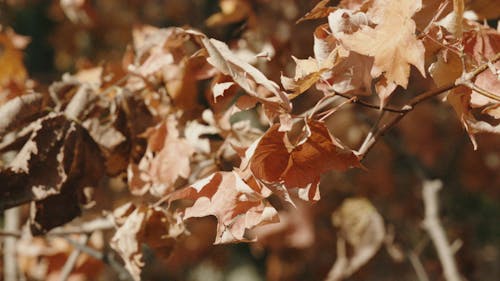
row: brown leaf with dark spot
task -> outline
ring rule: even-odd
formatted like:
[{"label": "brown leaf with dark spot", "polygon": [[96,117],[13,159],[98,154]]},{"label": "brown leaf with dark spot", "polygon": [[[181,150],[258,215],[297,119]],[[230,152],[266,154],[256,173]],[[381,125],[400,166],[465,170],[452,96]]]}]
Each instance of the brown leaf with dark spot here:
[{"label": "brown leaf with dark spot", "polygon": [[32,123],[33,130],[29,139],[15,157],[0,174],[0,193],[3,199],[0,205],[1,210],[31,201],[38,201],[33,205],[31,216],[32,230],[34,234],[40,234],[54,227],[68,222],[80,213],[80,206],[89,203],[88,192],[87,188],[96,186],[102,175],[103,167],[99,149],[83,127],[75,122],[69,120],[62,114],[50,114]]}]

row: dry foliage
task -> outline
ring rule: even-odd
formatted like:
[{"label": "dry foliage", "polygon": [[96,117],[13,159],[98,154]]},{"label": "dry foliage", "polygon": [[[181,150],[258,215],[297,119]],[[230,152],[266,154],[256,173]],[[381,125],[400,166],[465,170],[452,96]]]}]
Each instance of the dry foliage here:
[{"label": "dry foliage", "polygon": [[[396,158],[407,157],[419,175],[450,175],[442,158],[458,158],[447,148],[459,142],[460,131],[449,125],[457,120],[465,129],[473,145],[492,152],[483,173],[491,172],[490,185],[498,187],[500,114],[500,33],[481,21],[498,18],[500,14],[473,3],[464,9],[464,1],[379,0],[341,1],[337,7],[323,0],[303,11],[301,1],[220,0],[218,9],[205,18],[184,23],[178,14],[202,13],[201,1],[133,1],[128,8],[119,1],[89,1],[63,0],[50,3],[50,15],[58,22],[53,40],[58,70],[75,69],[49,85],[29,76],[23,61],[23,52],[31,40],[4,26],[0,28],[0,210],[28,205],[20,220],[25,218],[29,227],[7,235],[18,236],[19,273],[31,280],[75,280],[117,279],[149,280],[160,262],[168,277],[178,281],[187,278],[184,272],[203,259],[229,264],[227,253],[214,258],[220,249],[209,244],[253,242],[251,250],[256,257],[266,252],[267,280],[326,279],[341,280],[362,272],[384,245],[396,263],[406,258],[394,241],[392,222],[410,218],[415,232],[419,216],[405,208],[418,198],[412,195],[399,202],[389,202],[395,191]],[[98,39],[114,35],[123,51],[119,56],[110,46],[94,51],[95,56],[74,60],[88,42],[73,35],[79,32]],[[153,20],[162,18],[155,9],[172,11],[162,16],[184,26],[159,28],[128,18],[137,8]],[[110,223],[101,229],[79,229],[76,225],[105,216]],[[73,247],[78,238],[91,235],[105,240]],[[447,119],[436,108],[454,108],[458,118]],[[299,43],[307,35],[312,46],[303,44],[294,55],[294,44]],[[405,188],[416,184],[420,178],[411,175],[404,182]],[[407,239],[407,252],[417,251],[416,240]],[[307,33],[293,34],[295,24],[307,26]],[[31,5],[25,1],[7,1],[12,8]],[[119,254],[126,270],[120,271],[121,265],[109,251]],[[428,263],[434,281],[440,272]],[[388,135],[391,129],[398,130],[402,136]],[[480,133],[494,134],[481,141]],[[71,264],[72,250],[79,259]],[[385,138],[387,147],[375,146]],[[104,263],[110,270],[101,274]],[[307,275],[306,267],[314,272]]]}]

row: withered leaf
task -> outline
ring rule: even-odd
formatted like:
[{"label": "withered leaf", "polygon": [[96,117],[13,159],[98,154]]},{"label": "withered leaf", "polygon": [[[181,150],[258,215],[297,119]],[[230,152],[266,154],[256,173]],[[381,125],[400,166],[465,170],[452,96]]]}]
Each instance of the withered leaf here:
[{"label": "withered leaf", "polygon": [[266,193],[247,184],[235,171],[231,172],[217,172],[208,177],[198,181],[190,186],[172,193],[168,200],[172,201],[182,199],[188,199],[195,200],[193,205],[185,209],[183,219],[187,219],[195,217],[215,216],[218,220],[217,233],[215,244],[232,243],[252,240],[247,234],[248,230],[261,225],[278,221],[277,211],[265,199]]},{"label": "withered leaf", "polygon": [[[332,221],[335,226],[339,228],[340,233],[337,244],[337,260],[329,275],[330,280],[341,280],[350,276],[371,259],[382,245],[385,237],[385,228],[382,216],[377,211],[370,201],[364,198],[348,198],[342,204],[332,215]],[[353,248],[352,255],[347,255],[345,240]]]},{"label": "withered leaf", "polygon": [[287,189],[299,188],[299,197],[305,200],[319,200],[319,194],[318,185],[321,174],[329,170],[345,170],[351,167],[355,167],[360,165],[358,158],[351,151],[341,148],[330,134],[323,122],[312,120],[308,120],[306,128],[307,137],[297,145],[290,146],[286,133],[279,131],[279,124],[273,125],[259,141],[250,160],[250,168],[255,177],[260,180],[271,183],[276,182],[282,182]]},{"label": "withered leaf", "polygon": [[338,8],[327,6],[329,4],[330,0],[322,0],[316,4],[311,11],[306,14],[298,20],[296,22],[297,24],[303,21],[308,20],[318,19],[326,17],[332,12],[336,10]]},{"label": "withered leaf", "polygon": [[37,93],[32,93],[30,94],[23,95],[12,99],[0,107],[0,139],[10,130],[18,126],[23,125],[27,122],[31,121],[30,118],[41,112],[43,99],[42,95]]},{"label": "withered leaf", "polygon": [[[374,64],[371,71],[372,77],[375,78],[383,74],[387,79],[389,84],[394,83],[405,88],[407,88],[410,71],[410,64],[415,66],[425,77],[424,60],[425,49],[422,42],[416,38],[415,32],[416,28],[415,22],[411,18],[415,12],[419,10],[421,6],[421,1],[417,1],[407,0],[403,1],[387,0],[376,0],[370,10],[371,20],[378,25],[374,28],[366,25],[362,26],[360,30],[352,34],[346,34],[340,37],[342,44],[349,50],[365,55],[374,57]],[[381,105],[385,104],[387,96],[381,97]]]},{"label": "withered leaf", "polygon": [[0,171],[0,181],[3,183],[0,188],[0,193],[3,199],[0,205],[1,210],[31,201],[37,201],[32,208],[32,230],[34,234],[42,233],[54,227],[68,222],[80,213],[80,206],[89,203],[87,187],[96,186],[102,175],[102,161],[98,147],[87,133],[85,129],[75,122],[69,120],[62,114],[53,113],[32,123],[33,130],[29,139],[14,159],[7,165],[6,169]]},{"label": "withered leaf", "polygon": [[165,260],[170,254],[176,242],[176,238],[184,232],[184,226],[178,217],[159,208],[145,205],[134,206],[130,203],[123,206],[118,209],[129,209],[125,214],[119,214],[116,218],[119,226],[114,236],[112,237],[110,245],[121,256],[125,263],[125,266],[135,280],[141,280],[141,273],[144,263],[142,249],[142,245],[145,244],[150,247],[161,260]]},{"label": "withered leaf", "polygon": [[207,61],[217,69],[224,74],[231,76],[235,83],[236,83],[251,96],[255,97],[264,102],[275,102],[262,93],[263,90],[273,94],[285,108],[290,108],[289,100],[276,83],[268,79],[263,73],[253,66],[236,56],[229,48],[226,44],[218,40],[202,37],[202,42],[209,55]]},{"label": "withered leaf", "polygon": [[132,163],[128,169],[130,189],[135,195],[141,195],[149,191],[156,196],[163,196],[174,189],[174,184],[179,177],[183,178],[187,178],[191,172],[190,165],[190,157],[195,152],[186,139],[179,136],[179,132],[177,128],[177,121],[175,116],[170,115],[167,120],[148,130],[145,134],[148,135],[148,147],[146,152],[138,165]]}]

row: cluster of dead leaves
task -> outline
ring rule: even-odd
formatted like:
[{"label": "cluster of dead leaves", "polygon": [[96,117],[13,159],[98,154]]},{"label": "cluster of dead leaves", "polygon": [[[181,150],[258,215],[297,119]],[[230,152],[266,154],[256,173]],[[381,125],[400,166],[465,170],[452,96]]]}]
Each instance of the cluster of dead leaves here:
[{"label": "cluster of dead leaves", "polygon": [[[374,0],[363,2],[342,1],[340,7],[329,7],[324,0],[302,19],[327,18],[328,23],[318,26],[314,32],[314,58],[294,59],[296,66],[294,78],[281,76],[282,88],[255,66],[259,54],[241,55],[247,50],[240,45],[229,45],[190,28],[161,28],[140,25],[132,31],[133,41],[119,66],[108,64],[82,69],[73,75],[66,74],[43,94],[26,91],[27,75],[21,61],[21,50],[27,41],[8,30],[0,33],[0,42],[5,46],[0,61],[9,66],[0,72],[0,150],[3,154],[0,176],[2,200],[0,210],[31,202],[30,226],[33,234],[40,234],[68,222],[92,205],[92,189],[100,186],[104,179],[125,174],[131,194],[154,202],[124,205],[113,212],[117,229],[110,245],[120,254],[133,278],[139,281],[144,263],[142,246],[146,245],[164,259],[175,247],[178,238],[189,234],[184,223],[195,218],[212,216],[217,219],[216,244],[256,240],[253,229],[279,220],[281,209],[271,203],[273,197],[294,207],[299,200],[314,202],[320,199],[320,176],[331,170],[343,171],[362,165],[355,153],[334,136],[324,121],[312,115],[297,114],[293,111],[296,96],[308,94],[313,85],[324,94],[370,95],[375,92],[383,108],[398,86],[405,89],[412,83],[410,74],[412,65],[425,78],[429,74],[437,86],[467,81],[468,71],[494,58],[498,52],[498,32],[469,20],[459,22],[464,32],[458,33],[446,23],[446,17],[435,16],[424,30],[418,30],[413,18],[422,8],[421,1]],[[498,132],[498,64],[489,63],[489,68],[468,81],[478,88],[460,86],[449,93],[448,97],[470,134],[487,131]],[[361,219],[374,218],[374,226],[364,222],[361,230],[352,230],[349,218],[352,207],[343,207],[335,215],[334,223],[341,228],[343,237],[354,250],[354,255],[344,268],[342,274],[351,273],[373,256],[381,244],[385,234],[382,219],[368,202],[358,203],[368,208]],[[208,19],[209,26],[247,20],[253,25],[255,16],[248,1],[220,1],[221,11]],[[68,17],[77,22],[91,22],[92,9],[77,1],[61,1]],[[488,120],[483,121],[474,116],[477,107]],[[465,58],[463,63],[459,56],[462,49]],[[370,240],[367,233],[377,234]]]}]

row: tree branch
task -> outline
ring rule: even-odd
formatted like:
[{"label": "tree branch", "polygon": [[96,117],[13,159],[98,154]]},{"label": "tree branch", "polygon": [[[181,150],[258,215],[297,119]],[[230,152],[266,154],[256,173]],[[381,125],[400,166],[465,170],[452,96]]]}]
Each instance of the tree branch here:
[{"label": "tree branch", "polygon": [[446,237],[444,229],[441,224],[438,215],[438,206],[437,193],[442,187],[442,182],[439,180],[432,180],[434,181],[425,180],[423,183],[423,200],[425,208],[425,218],[423,222],[423,226],[432,240],[437,252],[443,268],[445,279],[448,281],[463,281],[458,271],[451,247]]},{"label": "tree branch", "polygon": [[[472,71],[465,74],[455,82],[449,83],[435,89],[430,90],[419,95],[410,100],[408,104],[403,106],[400,110],[403,111],[396,115],[391,119],[376,132],[370,140],[366,141],[367,143],[363,145],[362,149],[358,150],[357,154],[362,160],[380,138],[382,136],[390,129],[398,123],[403,117],[414,109],[414,107],[423,101],[436,96],[440,94],[464,84],[466,81],[470,81],[479,74],[488,68],[489,63],[484,63],[476,68]],[[500,53],[498,53],[489,61],[493,63],[500,60]]]}]

